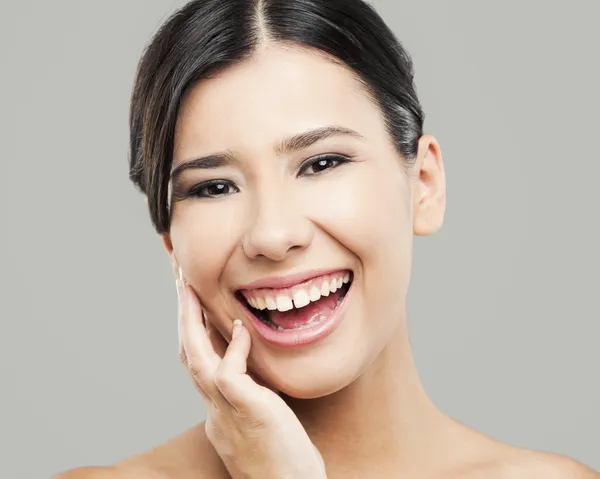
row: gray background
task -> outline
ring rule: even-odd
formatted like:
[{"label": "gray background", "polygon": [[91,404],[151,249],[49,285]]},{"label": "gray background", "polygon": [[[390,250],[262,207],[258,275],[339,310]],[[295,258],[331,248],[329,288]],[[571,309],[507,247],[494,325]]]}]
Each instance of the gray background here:
[{"label": "gray background", "polygon": [[[426,130],[436,135],[442,145],[448,180],[448,207],[445,225],[438,235],[417,239],[409,311],[417,365],[428,391],[442,410],[490,435],[513,444],[566,454],[600,470],[599,279],[600,263],[598,118],[600,74],[599,2],[593,1],[379,1],[376,6],[415,59],[418,90],[427,114]],[[150,223],[142,197],[127,180],[128,103],[136,61],[153,31],[181,1],[158,0],[4,0],[0,2],[0,159],[2,235],[0,283],[0,478],[41,478],[73,466],[110,463],[157,445],[203,419],[202,403],[177,359],[176,292],[169,264]]]}]

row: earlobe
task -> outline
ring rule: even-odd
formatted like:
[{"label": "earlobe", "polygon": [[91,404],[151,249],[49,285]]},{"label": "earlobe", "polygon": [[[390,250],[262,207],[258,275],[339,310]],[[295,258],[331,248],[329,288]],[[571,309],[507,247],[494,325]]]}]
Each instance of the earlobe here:
[{"label": "earlobe", "polygon": [[170,255],[173,251],[173,247],[169,233],[162,233],[160,236],[164,247],[166,252]]},{"label": "earlobe", "polygon": [[419,147],[416,176],[416,183],[414,191],[414,205],[413,230],[415,235],[420,236],[430,235],[438,231],[443,224],[446,202],[446,186],[445,175],[440,146],[434,136],[426,134],[419,139]]}]

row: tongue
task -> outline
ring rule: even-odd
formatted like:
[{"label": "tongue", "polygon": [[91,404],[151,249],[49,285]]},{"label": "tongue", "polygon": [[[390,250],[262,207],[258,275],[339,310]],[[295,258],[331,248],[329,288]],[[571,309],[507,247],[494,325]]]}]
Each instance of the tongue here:
[{"label": "tongue", "polygon": [[293,329],[307,324],[312,321],[317,321],[329,315],[335,309],[337,301],[343,293],[339,288],[336,292],[332,293],[328,296],[322,297],[318,300],[298,309],[294,308],[285,312],[281,312],[277,310],[268,311],[269,319],[276,327],[280,326],[285,329]]}]

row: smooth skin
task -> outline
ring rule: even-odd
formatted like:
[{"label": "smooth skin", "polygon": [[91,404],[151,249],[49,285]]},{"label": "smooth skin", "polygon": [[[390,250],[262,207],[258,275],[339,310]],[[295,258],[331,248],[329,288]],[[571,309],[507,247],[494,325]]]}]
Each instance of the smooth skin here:
[{"label": "smooth skin", "polygon": [[[328,478],[428,479],[561,478],[600,479],[600,475],[570,458],[516,448],[489,438],[445,415],[430,401],[417,375],[408,336],[405,300],[410,278],[413,237],[432,234],[442,226],[446,203],[446,185],[441,150],[435,136],[423,134],[415,163],[408,167],[392,145],[379,109],[361,89],[351,71],[314,52],[300,47],[265,44],[252,58],[196,85],[183,101],[177,125],[173,161],[175,166],[202,156],[227,151],[235,156],[233,163],[216,169],[186,170],[173,189],[181,198],[174,203],[171,231],[161,237],[177,279],[188,283],[179,305],[181,357],[207,409],[207,420],[152,450],[106,468],[80,468],[59,476],[63,479],[92,478],[137,478],[186,479],[322,477],[322,457]],[[289,274],[316,268],[351,269],[355,274],[344,320],[329,337],[303,348],[277,348],[257,336],[233,294],[240,285],[263,277]],[[295,150],[281,149],[282,139],[331,124],[353,130],[359,135],[336,134]],[[317,166],[310,161],[325,154],[341,155],[351,161],[330,160]],[[243,326],[232,340],[234,319],[242,319]],[[218,179],[221,186],[200,186]]]},{"label": "smooth skin", "polygon": [[207,405],[208,411],[205,429],[207,436],[233,478],[306,478],[323,479],[327,478],[323,460],[296,416],[278,394],[267,388],[258,384],[247,374],[247,360],[251,344],[250,334],[239,320],[235,322],[229,347],[218,334],[211,335],[199,320],[202,316],[202,310],[194,291],[177,279],[178,294],[180,301],[180,359],[188,368],[191,378]]}]

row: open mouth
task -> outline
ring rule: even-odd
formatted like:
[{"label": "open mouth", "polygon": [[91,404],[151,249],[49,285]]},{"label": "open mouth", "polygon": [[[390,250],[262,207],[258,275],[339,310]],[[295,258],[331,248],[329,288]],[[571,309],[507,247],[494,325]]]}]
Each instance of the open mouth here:
[{"label": "open mouth", "polygon": [[235,294],[236,298],[254,317],[275,331],[294,331],[311,328],[326,321],[331,314],[340,304],[350,289],[353,279],[353,273],[349,270],[312,279],[304,283],[285,290],[273,290],[266,289],[255,291],[244,291],[238,290]]}]

